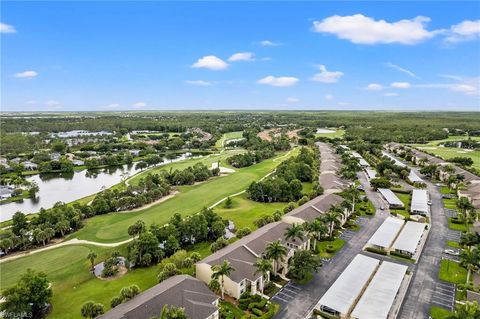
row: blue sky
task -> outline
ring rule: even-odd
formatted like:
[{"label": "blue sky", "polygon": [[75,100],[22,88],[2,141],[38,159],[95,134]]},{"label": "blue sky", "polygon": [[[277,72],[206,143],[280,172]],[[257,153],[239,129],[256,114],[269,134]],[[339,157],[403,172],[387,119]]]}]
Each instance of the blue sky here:
[{"label": "blue sky", "polygon": [[212,109],[317,109],[460,110],[480,110],[479,82],[480,72],[480,2],[325,2],[321,3],[305,2],[178,2],[10,2],[2,2],[1,29],[1,107],[3,111],[71,110]]}]

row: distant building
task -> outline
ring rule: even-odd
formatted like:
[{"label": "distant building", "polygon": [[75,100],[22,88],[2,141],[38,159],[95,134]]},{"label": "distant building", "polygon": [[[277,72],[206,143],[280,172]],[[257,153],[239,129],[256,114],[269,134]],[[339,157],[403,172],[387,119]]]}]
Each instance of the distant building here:
[{"label": "distant building", "polygon": [[56,153],[51,153],[50,155],[50,159],[55,161],[59,161],[61,157],[61,155],[62,154],[58,153],[54,152]]},{"label": "distant building", "polygon": [[30,161],[25,161],[21,163],[24,167],[24,169],[34,171],[32,170],[36,170],[38,169],[38,165],[37,164]]},{"label": "distant building", "polygon": [[2,200],[7,199],[11,197],[12,197],[13,191],[14,190],[10,187],[6,186],[0,186],[0,199]]},{"label": "distant building", "polygon": [[74,159],[73,161],[72,159],[72,164],[75,166],[83,166],[85,164],[84,161],[76,159]]},{"label": "distant building", "polygon": [[137,157],[135,156],[139,156],[140,152],[140,150],[135,149],[133,150],[129,150],[129,152],[131,155]]}]

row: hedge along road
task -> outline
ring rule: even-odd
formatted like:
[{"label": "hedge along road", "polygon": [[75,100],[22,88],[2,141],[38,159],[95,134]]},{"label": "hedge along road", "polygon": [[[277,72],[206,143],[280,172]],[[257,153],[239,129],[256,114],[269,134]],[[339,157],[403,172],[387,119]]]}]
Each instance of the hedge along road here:
[{"label": "hedge along road", "polygon": [[84,227],[78,231],[70,235],[69,238],[75,238],[103,243],[112,243],[127,240],[129,236],[126,229],[137,220],[141,219],[148,225],[153,223],[164,224],[177,212],[185,216],[199,212],[202,207],[208,207],[226,197],[244,190],[254,181],[258,180],[268,174],[284,160],[290,157],[298,151],[294,150],[287,153],[283,153],[276,157],[264,161],[258,164],[236,170],[236,172],[226,176],[217,177],[207,182],[195,185],[178,187],[179,193],[174,197],[166,201],[152,207],[139,211],[126,214],[112,213],[91,218],[87,220]]}]

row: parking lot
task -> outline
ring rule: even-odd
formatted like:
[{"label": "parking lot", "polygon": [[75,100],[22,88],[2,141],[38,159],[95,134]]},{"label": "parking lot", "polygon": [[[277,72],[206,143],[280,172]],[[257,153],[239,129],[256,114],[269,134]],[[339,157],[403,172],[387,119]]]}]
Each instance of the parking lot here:
[{"label": "parking lot", "polygon": [[435,288],[432,294],[432,304],[440,307],[445,308],[451,311],[453,311],[454,306],[455,302],[455,295],[456,289],[454,284],[443,282],[438,281],[435,286]]},{"label": "parking lot", "polygon": [[452,241],[459,242],[461,238],[461,233],[460,231],[450,230],[450,229],[447,231],[446,238],[448,241]]},{"label": "parking lot", "polygon": [[453,209],[451,209],[445,208],[444,211],[445,215],[447,218],[456,217],[457,215],[457,211]]},{"label": "parking lot", "polygon": [[280,289],[271,299],[273,301],[277,300],[286,303],[290,301],[295,298],[295,297],[301,289],[301,288],[291,282],[288,282],[285,286]]}]

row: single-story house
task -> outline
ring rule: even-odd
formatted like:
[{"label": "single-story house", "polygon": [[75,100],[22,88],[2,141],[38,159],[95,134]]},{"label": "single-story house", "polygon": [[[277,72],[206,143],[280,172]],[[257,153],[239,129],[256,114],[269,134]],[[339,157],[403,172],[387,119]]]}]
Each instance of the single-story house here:
[{"label": "single-story house", "polygon": [[6,186],[0,186],[0,198],[1,200],[11,198],[14,190],[10,187]]},{"label": "single-story house", "polygon": [[72,159],[72,164],[75,166],[82,166],[84,165],[84,161],[76,159],[74,159],[73,161]]},{"label": "single-story house", "polygon": [[28,170],[36,170],[38,169],[38,165],[37,164],[30,161],[25,161],[21,163],[27,171]]}]

